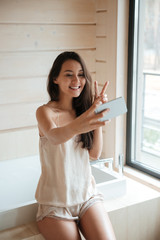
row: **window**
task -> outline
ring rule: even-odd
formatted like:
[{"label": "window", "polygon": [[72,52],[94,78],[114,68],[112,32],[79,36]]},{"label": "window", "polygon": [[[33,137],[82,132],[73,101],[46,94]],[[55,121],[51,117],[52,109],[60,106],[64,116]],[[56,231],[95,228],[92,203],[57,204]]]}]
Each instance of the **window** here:
[{"label": "window", "polygon": [[127,152],[126,156],[127,160],[127,164],[138,169],[148,173],[156,177],[160,178],[160,0],[138,0],[132,1],[130,0],[129,39],[128,69],[128,107],[127,130]]}]

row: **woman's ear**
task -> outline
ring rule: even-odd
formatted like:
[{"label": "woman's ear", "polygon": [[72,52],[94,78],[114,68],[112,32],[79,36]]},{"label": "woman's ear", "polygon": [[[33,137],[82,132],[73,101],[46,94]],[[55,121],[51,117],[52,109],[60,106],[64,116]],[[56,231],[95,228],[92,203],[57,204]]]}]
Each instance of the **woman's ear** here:
[{"label": "woman's ear", "polygon": [[57,79],[53,79],[53,83],[58,84],[57,81],[58,83]]}]

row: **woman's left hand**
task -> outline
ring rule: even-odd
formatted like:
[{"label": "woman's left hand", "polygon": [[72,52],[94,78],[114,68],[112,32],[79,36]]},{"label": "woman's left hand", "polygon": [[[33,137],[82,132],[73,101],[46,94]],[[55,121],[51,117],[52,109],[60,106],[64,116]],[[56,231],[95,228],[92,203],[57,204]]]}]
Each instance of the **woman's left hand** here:
[{"label": "woman's left hand", "polygon": [[105,94],[106,91],[108,87],[109,83],[109,81],[106,82],[103,87],[100,93],[99,94],[98,83],[96,80],[94,84],[95,92],[95,99],[98,99],[96,98],[101,97],[102,104],[103,103],[108,102],[107,94]]}]

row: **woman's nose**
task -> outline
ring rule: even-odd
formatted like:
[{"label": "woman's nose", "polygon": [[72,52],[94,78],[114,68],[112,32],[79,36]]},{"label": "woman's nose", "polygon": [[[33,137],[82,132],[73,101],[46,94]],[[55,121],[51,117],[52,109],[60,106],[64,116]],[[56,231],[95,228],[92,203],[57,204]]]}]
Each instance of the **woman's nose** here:
[{"label": "woman's nose", "polygon": [[77,76],[73,76],[75,77],[71,80],[74,82],[78,83],[79,81],[79,77]]}]

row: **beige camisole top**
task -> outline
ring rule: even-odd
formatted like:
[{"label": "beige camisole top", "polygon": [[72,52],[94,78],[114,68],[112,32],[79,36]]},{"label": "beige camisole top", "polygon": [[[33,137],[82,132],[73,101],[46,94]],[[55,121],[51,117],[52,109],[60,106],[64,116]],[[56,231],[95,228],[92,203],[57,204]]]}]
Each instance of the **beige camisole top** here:
[{"label": "beige camisole top", "polygon": [[96,186],[95,181],[91,173],[91,168],[89,162],[89,155],[87,150],[81,148],[81,143],[77,144],[75,138],[71,139],[64,143],[56,145],[54,145],[45,137],[40,137],[39,146],[41,166],[41,174],[37,188],[36,193],[36,197],[37,201],[41,204],[63,207],[72,206],[82,203],[90,198],[96,191]]}]

